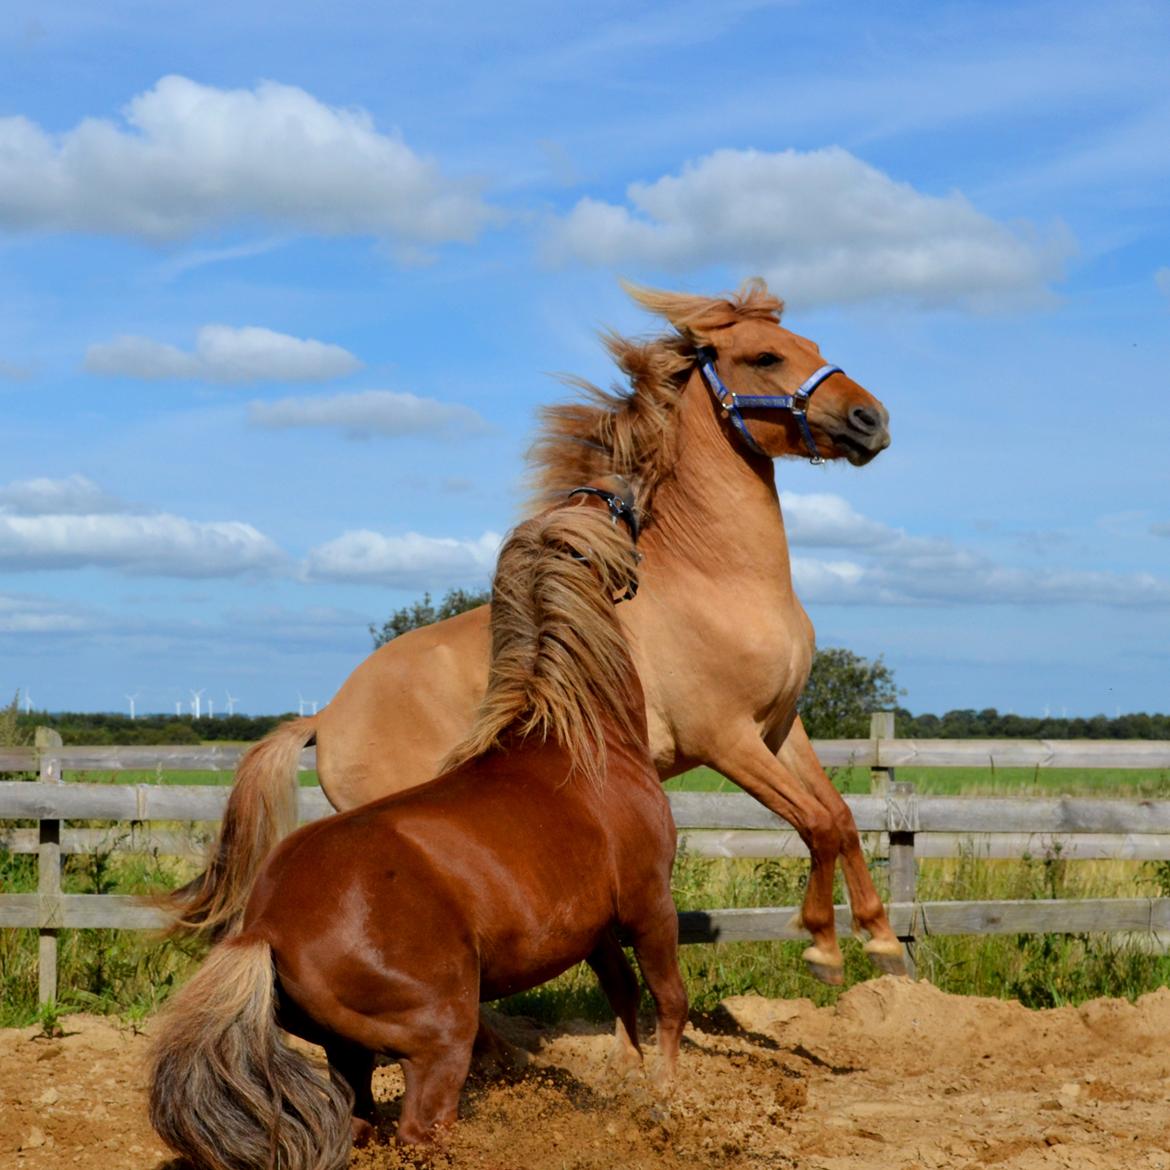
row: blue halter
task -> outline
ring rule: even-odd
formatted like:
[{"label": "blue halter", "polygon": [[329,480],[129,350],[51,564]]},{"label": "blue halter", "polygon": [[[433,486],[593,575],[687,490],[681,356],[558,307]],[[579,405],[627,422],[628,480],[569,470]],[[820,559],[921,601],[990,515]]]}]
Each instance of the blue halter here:
[{"label": "blue halter", "polygon": [[808,377],[792,395],[738,395],[726,387],[716,372],[712,350],[704,350],[699,352],[703,359],[700,369],[708,387],[730,421],[751,450],[758,454],[770,457],[752,437],[741,414],[741,409],[778,409],[791,411],[802,433],[812,465],[821,465],[825,461],[819,454],[807,420],[807,403],[813,392],[832,374],[842,372],[840,366],[825,364]]}]

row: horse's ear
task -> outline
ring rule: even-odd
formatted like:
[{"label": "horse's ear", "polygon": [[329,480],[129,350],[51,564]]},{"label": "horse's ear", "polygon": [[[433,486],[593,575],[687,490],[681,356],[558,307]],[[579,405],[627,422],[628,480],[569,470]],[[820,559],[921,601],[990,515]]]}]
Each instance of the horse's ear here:
[{"label": "horse's ear", "polygon": [[671,292],[644,287],[622,280],[622,286],[631,298],[650,311],[664,317],[681,333],[701,342],[706,340],[710,331],[730,326],[737,321],[737,309],[730,301],[691,294]]}]

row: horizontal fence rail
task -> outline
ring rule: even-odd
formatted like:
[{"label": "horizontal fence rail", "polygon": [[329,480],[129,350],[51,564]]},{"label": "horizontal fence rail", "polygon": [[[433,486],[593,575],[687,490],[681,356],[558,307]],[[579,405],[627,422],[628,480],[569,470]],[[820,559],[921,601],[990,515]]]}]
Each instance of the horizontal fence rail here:
[{"label": "horizontal fence rail", "polygon": [[[890,918],[896,934],[910,945],[927,935],[1170,931],[1170,899],[1151,898],[920,903],[915,896],[917,861],[974,850],[979,857],[1008,859],[1057,852],[1062,859],[1170,860],[1170,800],[1049,797],[973,798],[920,795],[895,776],[898,767],[1170,768],[1170,741],[903,740],[876,736],[872,739],[813,742],[823,765],[870,767],[877,794],[846,797],[871,856],[887,858],[891,888]],[[0,927],[39,930],[40,1001],[55,999],[57,931],[75,928],[159,929],[167,922],[159,909],[127,895],[66,894],[61,889],[61,859],[70,854],[145,852],[191,857],[202,856],[230,793],[227,785],[117,784],[64,780],[65,775],[90,772],[233,772],[246,747],[90,747],[61,745],[54,733],[39,730],[37,748],[0,748],[0,773],[34,774],[38,779],[0,781],[0,850],[38,856],[37,893],[0,893]],[[671,792],[669,796],[682,847],[695,856],[734,858],[808,857],[804,846],[786,824],[753,799],[740,793]],[[803,939],[805,932],[793,926],[794,906],[680,912],[680,939],[683,943]],[[319,787],[301,787],[297,806],[302,822],[328,815],[332,810]],[[315,771],[315,750],[306,748],[299,763],[303,772]],[[837,907],[838,929],[845,934],[851,927],[849,908]],[[67,823],[110,822],[106,828]],[[36,822],[35,829],[10,822]]]}]

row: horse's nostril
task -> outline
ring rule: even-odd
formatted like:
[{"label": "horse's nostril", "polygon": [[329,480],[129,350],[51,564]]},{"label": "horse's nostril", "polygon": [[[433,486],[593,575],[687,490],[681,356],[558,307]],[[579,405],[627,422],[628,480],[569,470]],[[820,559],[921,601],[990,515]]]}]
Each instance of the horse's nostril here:
[{"label": "horse's nostril", "polygon": [[856,406],[849,413],[849,422],[857,430],[866,434],[872,434],[879,428],[880,421],[876,413],[866,407]]}]

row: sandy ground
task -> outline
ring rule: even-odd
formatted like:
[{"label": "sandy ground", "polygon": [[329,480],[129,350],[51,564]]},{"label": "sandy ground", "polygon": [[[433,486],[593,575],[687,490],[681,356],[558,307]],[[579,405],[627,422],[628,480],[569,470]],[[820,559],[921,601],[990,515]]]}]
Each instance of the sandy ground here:
[{"label": "sandy ground", "polygon": [[[465,1092],[461,1120],[437,1165],[490,1170],[599,1170],[612,1167],[671,1170],[689,1167],[921,1170],[998,1167],[1008,1170],[1170,1170],[1170,990],[1161,990],[1132,1005],[1111,999],[1049,1012],[1031,1012],[1014,1003],[946,995],[930,986],[886,977],[851,989],[834,1008],[816,1009],[808,1002],[738,997],[687,1029],[676,1093],[665,1112],[652,1098],[641,1075],[620,1082],[607,1069],[610,1036],[587,1024],[543,1029],[522,1020],[505,1024],[512,1038],[534,1053],[527,1069],[506,1079],[477,1077]],[[161,1170],[169,1158],[145,1121],[141,1060],[148,1038],[105,1019],[68,1016],[64,1037],[45,1040],[35,1029],[0,1031],[0,1166],[34,1170],[76,1166],[105,1170]],[[402,1080],[393,1065],[377,1072],[376,1090],[387,1126],[392,1127]],[[390,1145],[355,1152],[351,1170],[389,1170],[403,1163]]]}]

